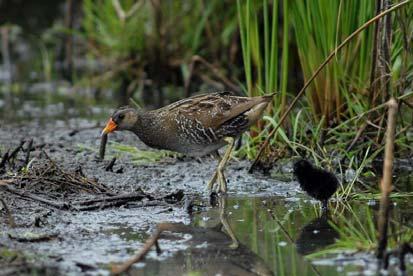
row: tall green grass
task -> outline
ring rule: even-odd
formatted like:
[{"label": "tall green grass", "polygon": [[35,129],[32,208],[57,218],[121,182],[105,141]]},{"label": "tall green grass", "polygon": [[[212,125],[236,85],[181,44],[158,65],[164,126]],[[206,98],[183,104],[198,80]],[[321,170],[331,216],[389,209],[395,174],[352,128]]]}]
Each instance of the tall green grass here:
[{"label": "tall green grass", "polygon": [[[293,1],[291,8],[291,22],[293,27],[302,69],[305,79],[309,78],[316,69],[336,46],[360,26],[374,15],[374,1],[367,1],[349,0],[343,1],[314,0],[310,1]],[[320,120],[324,117],[326,125],[330,125],[335,121],[339,121],[345,116],[357,111],[358,98],[367,92],[369,84],[369,77],[373,36],[373,28],[369,28],[360,35],[339,53],[334,60],[324,69],[307,90],[307,97],[308,103],[316,120]]]},{"label": "tall green grass", "polygon": [[[89,42],[89,49],[90,53],[105,58],[128,58],[130,54],[142,50],[144,47],[145,41],[144,37],[145,31],[145,23],[149,17],[149,8],[146,4],[123,21],[118,15],[112,1],[103,1],[85,0],[83,3],[83,9],[84,17],[82,22],[85,34]],[[122,1],[122,7],[125,12],[129,11],[132,7],[135,1]]]},{"label": "tall green grass", "polygon": [[[273,113],[277,113],[285,107],[286,101],[289,64],[289,41],[290,37],[289,26],[289,10],[288,1],[272,1],[271,4],[268,0],[256,1],[242,1],[238,0],[237,5],[238,17],[243,60],[247,95],[252,96],[279,91],[280,93],[275,98],[275,103]],[[280,18],[282,18],[282,33],[280,30]]]},{"label": "tall green grass", "polygon": [[[354,195],[357,186],[363,190],[367,187],[359,180],[370,170],[372,161],[380,157],[383,151],[383,144],[381,138],[383,134],[384,117],[378,122],[372,123],[369,116],[374,111],[384,115],[386,108],[385,99],[376,106],[371,106],[369,101],[370,75],[372,64],[373,38],[374,24],[356,36],[347,46],[340,50],[306,90],[306,97],[301,99],[290,114],[287,121],[270,142],[271,147],[266,161],[270,161],[274,152],[283,147],[289,149],[287,155],[304,156],[314,159],[318,165],[335,170],[339,168],[342,174],[348,169],[355,172],[354,178],[349,180],[351,185],[342,188],[339,193],[340,197],[347,198]],[[277,124],[289,96],[293,96],[295,91],[289,91],[287,79],[300,80],[289,68],[289,61],[293,60],[296,48],[304,81],[308,79],[332,51],[346,38],[375,15],[375,1],[341,0],[250,1],[237,1],[237,7],[245,73],[246,89],[251,96],[274,90],[282,91],[275,100],[270,115],[264,118],[266,124],[260,128],[260,133],[250,136],[247,145],[239,152],[251,158],[255,157],[259,143]],[[390,64],[392,77],[391,94],[405,102],[413,88],[408,83],[412,79],[413,59],[411,43],[413,22],[407,18],[413,10],[411,3],[392,15],[393,41]],[[396,143],[401,156],[408,156],[412,148],[409,141],[407,118],[404,114],[412,111],[406,107],[400,111],[401,117]]]}]

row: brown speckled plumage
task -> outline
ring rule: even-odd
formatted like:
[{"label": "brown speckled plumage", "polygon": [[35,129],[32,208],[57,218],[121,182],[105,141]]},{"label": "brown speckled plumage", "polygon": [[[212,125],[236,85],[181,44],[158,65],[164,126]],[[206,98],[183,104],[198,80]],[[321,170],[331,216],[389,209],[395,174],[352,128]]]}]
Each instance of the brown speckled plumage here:
[{"label": "brown speckled plumage", "polygon": [[193,156],[200,156],[211,153],[228,144],[227,138],[237,138],[253,124],[261,118],[266,107],[272,98],[272,95],[257,97],[244,97],[234,96],[227,92],[219,92],[221,93],[204,94],[195,96],[181,100],[159,109],[150,111],[137,110],[129,108],[120,109],[114,112],[111,118],[117,130],[129,130],[135,133],[144,143],[153,148],[170,150]]}]

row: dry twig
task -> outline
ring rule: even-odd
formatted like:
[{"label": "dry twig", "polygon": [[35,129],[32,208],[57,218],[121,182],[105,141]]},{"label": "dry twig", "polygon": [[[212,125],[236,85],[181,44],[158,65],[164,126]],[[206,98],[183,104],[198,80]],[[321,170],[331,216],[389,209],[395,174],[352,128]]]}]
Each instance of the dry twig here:
[{"label": "dry twig", "polygon": [[160,223],[155,231],[152,235],[146,242],[141,250],[134,256],[121,265],[112,265],[112,273],[116,275],[123,273],[130,269],[132,265],[142,260],[147,254],[154,244],[156,248],[158,255],[161,251],[159,246],[158,241],[162,232],[166,231],[183,232],[190,232],[193,228],[187,225],[175,223]]},{"label": "dry twig", "polygon": [[109,163],[105,168],[105,171],[108,171],[113,172],[113,168],[117,159],[115,158],[117,157],[113,157],[111,161]]},{"label": "dry twig", "polygon": [[207,61],[202,57],[197,55],[194,55],[189,66],[189,74],[186,80],[184,85],[185,89],[185,93],[188,98],[190,96],[189,89],[190,83],[196,63],[200,63],[204,65],[219,79],[227,86],[232,90],[238,94],[242,93],[241,92],[241,89],[231,81],[223,74],[221,73],[217,67]]},{"label": "dry twig", "polygon": [[1,202],[6,212],[8,219],[8,224],[9,222],[10,227],[14,228],[16,226],[15,221],[11,213],[11,212],[6,203],[2,198],[0,198],[0,202]]}]

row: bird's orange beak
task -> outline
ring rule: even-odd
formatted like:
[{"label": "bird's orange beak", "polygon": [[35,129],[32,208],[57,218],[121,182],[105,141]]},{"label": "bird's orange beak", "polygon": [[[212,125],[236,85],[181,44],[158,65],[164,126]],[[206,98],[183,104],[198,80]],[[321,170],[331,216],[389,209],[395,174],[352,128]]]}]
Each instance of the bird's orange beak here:
[{"label": "bird's orange beak", "polygon": [[101,135],[107,134],[112,132],[116,130],[117,128],[117,124],[112,120],[114,119],[110,118],[105,127],[103,130]]}]

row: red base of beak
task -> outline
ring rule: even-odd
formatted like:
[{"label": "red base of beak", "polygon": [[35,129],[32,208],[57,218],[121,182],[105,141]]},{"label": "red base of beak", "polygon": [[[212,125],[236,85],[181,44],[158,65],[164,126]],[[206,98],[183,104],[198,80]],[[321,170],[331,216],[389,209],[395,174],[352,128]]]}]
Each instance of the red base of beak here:
[{"label": "red base of beak", "polygon": [[114,119],[110,118],[102,132],[102,135],[110,133],[116,130],[117,128],[117,124],[112,120]]}]

